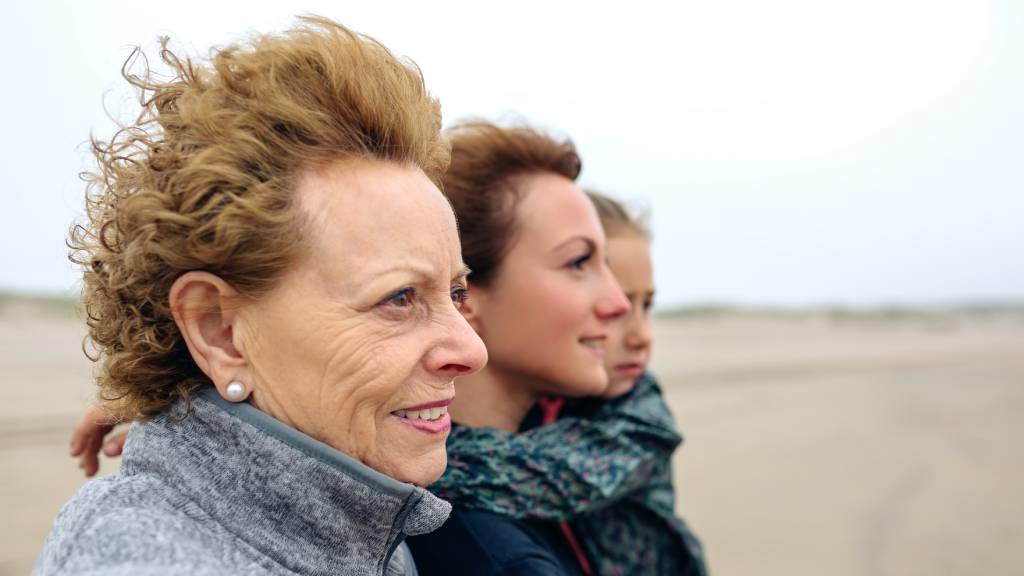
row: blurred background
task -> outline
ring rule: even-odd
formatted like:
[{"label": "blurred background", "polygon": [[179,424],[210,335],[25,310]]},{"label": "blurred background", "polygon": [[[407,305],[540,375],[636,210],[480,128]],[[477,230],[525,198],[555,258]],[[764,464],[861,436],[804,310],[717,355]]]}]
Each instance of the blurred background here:
[{"label": "blurred background", "polygon": [[27,574],[58,509],[84,481],[66,449],[71,428],[93,396],[89,363],[81,353],[82,323],[74,304],[78,280],[63,243],[69,225],[82,214],[83,187],[77,173],[91,168],[87,137],[107,137],[139,110],[119,71],[137,45],[155,62],[158,36],[170,35],[172,47],[196,56],[254,32],[283,30],[302,12],[324,14],[373,37],[420,65],[430,89],[441,99],[446,124],[470,116],[531,123],[574,139],[585,161],[581,182],[651,212],[658,293],[654,366],[687,440],[675,459],[679,511],[703,538],[713,574],[1020,574],[1024,563],[1024,256],[1024,4],[1010,0],[725,1],[650,3],[521,2],[504,6],[465,2],[366,2],[234,3],[44,2],[7,6],[0,28],[3,201],[0,217],[0,415],[0,574]]}]

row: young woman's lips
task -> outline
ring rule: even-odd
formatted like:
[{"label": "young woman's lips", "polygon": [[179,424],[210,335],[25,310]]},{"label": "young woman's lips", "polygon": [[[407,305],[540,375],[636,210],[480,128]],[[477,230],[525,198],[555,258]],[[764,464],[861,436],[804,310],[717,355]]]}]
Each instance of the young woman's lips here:
[{"label": "young woman's lips", "polygon": [[580,337],[579,342],[583,347],[596,356],[603,358],[605,354],[604,344],[607,337],[606,335],[597,335],[593,336]]}]

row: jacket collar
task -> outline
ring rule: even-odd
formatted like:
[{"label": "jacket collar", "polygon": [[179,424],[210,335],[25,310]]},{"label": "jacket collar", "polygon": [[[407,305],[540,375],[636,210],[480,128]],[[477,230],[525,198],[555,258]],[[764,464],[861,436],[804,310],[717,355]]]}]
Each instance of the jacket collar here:
[{"label": "jacket collar", "polygon": [[233,535],[285,567],[298,573],[348,573],[347,568],[374,568],[375,574],[383,571],[396,547],[408,535],[422,534],[439,528],[448,517],[451,505],[422,489],[393,479],[243,403],[235,404],[224,401],[211,386],[200,391],[189,405],[183,401],[149,421],[135,426],[130,434],[121,468],[123,475],[149,474],[179,491]]}]

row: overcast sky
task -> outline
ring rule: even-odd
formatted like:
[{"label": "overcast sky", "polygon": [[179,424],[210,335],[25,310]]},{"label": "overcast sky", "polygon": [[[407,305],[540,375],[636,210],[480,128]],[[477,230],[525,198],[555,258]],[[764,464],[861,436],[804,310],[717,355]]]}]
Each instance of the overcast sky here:
[{"label": "overcast sky", "polygon": [[70,293],[78,282],[63,243],[69,223],[81,214],[83,187],[76,174],[92,164],[84,143],[90,132],[109,136],[113,125],[104,115],[104,106],[126,119],[138,111],[118,74],[122,63],[136,44],[153,54],[158,35],[170,35],[174,45],[193,55],[256,31],[284,30],[297,12],[321,13],[376,38],[419,64],[432,91],[441,98],[446,124],[471,114],[492,119],[521,118],[574,139],[584,158],[582,183],[652,209],[657,281],[662,305],[725,301],[744,304],[929,304],[1024,297],[1024,2],[971,0],[810,0],[682,2],[538,3],[332,2],[69,2],[15,3],[7,7],[0,28],[3,200],[0,216],[0,289]]}]

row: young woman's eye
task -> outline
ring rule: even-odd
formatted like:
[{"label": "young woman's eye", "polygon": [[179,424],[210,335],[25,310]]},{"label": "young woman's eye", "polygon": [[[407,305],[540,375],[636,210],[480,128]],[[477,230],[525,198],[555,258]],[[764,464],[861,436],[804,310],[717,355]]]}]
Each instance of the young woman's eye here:
[{"label": "young woman's eye", "polygon": [[586,263],[592,258],[593,254],[592,252],[588,252],[573,260],[568,263],[568,267],[579,270],[581,270]]},{"label": "young woman's eye", "polygon": [[404,288],[390,295],[383,303],[398,308],[406,308],[413,305],[415,293],[412,288]]},{"label": "young woman's eye", "polygon": [[451,291],[451,299],[457,309],[461,309],[466,300],[469,298],[469,291],[465,287],[459,286],[454,286]]},{"label": "young woman's eye", "polygon": [[653,305],[653,298],[649,298],[644,300],[642,305],[644,312],[649,312]]}]

